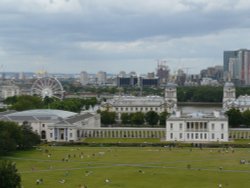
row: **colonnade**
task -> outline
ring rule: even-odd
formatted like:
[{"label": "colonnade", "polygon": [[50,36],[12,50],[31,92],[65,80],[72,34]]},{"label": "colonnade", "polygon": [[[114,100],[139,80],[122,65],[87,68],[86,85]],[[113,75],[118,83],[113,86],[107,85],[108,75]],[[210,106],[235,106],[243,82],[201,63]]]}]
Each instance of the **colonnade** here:
[{"label": "colonnade", "polygon": [[164,138],[165,136],[165,129],[163,128],[151,128],[153,129],[147,128],[133,128],[129,129],[125,128],[102,128],[98,129],[86,129],[82,130],[82,134],[81,136],[86,138],[90,137],[91,138]]},{"label": "colonnade", "polygon": [[[81,130],[80,135],[81,137],[90,138],[165,138],[166,136],[166,132],[165,128],[98,128],[94,129],[85,129]],[[229,139],[250,139],[250,129],[235,129],[231,128],[230,130],[229,128]]]},{"label": "colonnade", "polygon": [[232,139],[250,139],[250,129],[230,129],[229,132],[229,138]]}]

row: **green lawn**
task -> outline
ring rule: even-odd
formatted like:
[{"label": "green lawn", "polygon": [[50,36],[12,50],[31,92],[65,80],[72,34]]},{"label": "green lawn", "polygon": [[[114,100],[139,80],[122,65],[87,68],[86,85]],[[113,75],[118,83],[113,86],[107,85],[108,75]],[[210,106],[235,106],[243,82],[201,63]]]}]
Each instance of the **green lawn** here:
[{"label": "green lawn", "polygon": [[[220,184],[227,188],[249,188],[250,182],[250,164],[239,164],[240,159],[250,160],[250,149],[236,149],[227,151],[222,149],[204,149],[178,148],[142,147],[115,147],[111,148],[107,147],[51,147],[47,146],[37,150],[18,153],[7,158],[16,162],[18,170],[21,174],[24,188],[42,187],[53,188],[61,187],[76,188],[86,184],[88,188],[107,188],[109,187],[118,188],[194,188],[198,187],[205,188],[216,188]],[[36,180],[42,178],[44,183],[36,186]],[[67,163],[61,159],[69,158]],[[65,183],[60,183],[59,180],[65,180]],[[50,158],[47,154],[51,154]],[[190,168],[186,168],[189,164]],[[109,182],[105,182],[108,178]]]}]

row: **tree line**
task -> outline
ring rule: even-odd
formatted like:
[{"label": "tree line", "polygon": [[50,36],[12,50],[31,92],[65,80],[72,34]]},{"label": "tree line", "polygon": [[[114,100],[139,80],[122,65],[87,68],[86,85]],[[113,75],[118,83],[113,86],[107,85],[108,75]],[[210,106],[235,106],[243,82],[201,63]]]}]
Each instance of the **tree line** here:
[{"label": "tree line", "polygon": [[78,113],[82,110],[83,106],[85,109],[89,109],[91,106],[95,106],[97,104],[97,100],[96,98],[84,99],[72,98],[68,99],[60,100],[53,98],[45,97],[44,100],[37,96],[21,95],[23,96],[17,96],[9,97],[3,102],[11,107],[8,108],[13,110],[20,111],[21,111],[33,109],[56,109],[70,111]]},{"label": "tree line", "polygon": [[250,110],[247,110],[242,112],[238,109],[233,108],[229,110],[225,113],[228,117],[229,127],[235,128],[250,127]]},{"label": "tree line", "polygon": [[[153,127],[164,127],[165,125],[166,119],[169,114],[168,112],[163,112],[159,114],[154,111],[150,111],[146,113],[141,112],[129,113],[121,113],[121,118],[120,116],[121,121],[121,125],[135,127],[144,127],[148,126]],[[117,117],[117,113],[115,112],[111,112],[107,110],[103,111],[99,111],[99,112],[101,115],[101,122],[103,126],[107,126],[116,124],[117,123],[116,119]]]}]

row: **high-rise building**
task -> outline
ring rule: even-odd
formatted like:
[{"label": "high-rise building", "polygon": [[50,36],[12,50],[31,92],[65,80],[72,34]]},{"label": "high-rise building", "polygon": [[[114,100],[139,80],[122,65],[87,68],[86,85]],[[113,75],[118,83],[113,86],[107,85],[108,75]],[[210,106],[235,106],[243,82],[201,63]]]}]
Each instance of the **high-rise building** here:
[{"label": "high-rise building", "polygon": [[80,83],[83,85],[87,85],[89,81],[88,78],[88,73],[84,71],[83,70],[80,74]]},{"label": "high-rise building", "polygon": [[106,72],[102,71],[100,71],[96,74],[97,82],[100,86],[101,85],[105,84],[107,79],[107,75]]},{"label": "high-rise building", "polygon": [[25,75],[24,72],[20,72],[18,76],[19,81],[20,80],[24,80],[25,79]]},{"label": "high-rise building", "polygon": [[169,77],[170,71],[167,65],[166,66],[166,61],[162,60],[159,60],[158,63],[157,68],[157,72],[156,76],[159,78],[160,84],[165,84],[169,81]]},{"label": "high-rise building", "polygon": [[239,49],[241,50],[233,51],[224,51],[224,80],[227,81],[231,81],[235,83],[237,85],[250,85],[250,50],[244,49]]}]

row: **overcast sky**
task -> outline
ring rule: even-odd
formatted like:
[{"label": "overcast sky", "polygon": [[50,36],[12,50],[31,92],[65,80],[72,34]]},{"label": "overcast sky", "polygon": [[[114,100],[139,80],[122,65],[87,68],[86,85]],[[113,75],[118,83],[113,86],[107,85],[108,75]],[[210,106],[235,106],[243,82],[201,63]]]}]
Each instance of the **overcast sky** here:
[{"label": "overcast sky", "polygon": [[66,73],[78,73],[83,70],[92,73],[102,70],[111,73],[116,73],[122,70],[129,72],[133,70],[139,73],[145,73],[155,71],[158,59],[165,59],[172,72],[182,67],[190,67],[189,72],[198,73],[202,68],[223,64],[223,50],[236,50],[242,48],[250,48],[250,0],[244,0],[0,0],[0,71],[36,71],[44,69],[51,73],[59,72]]}]

